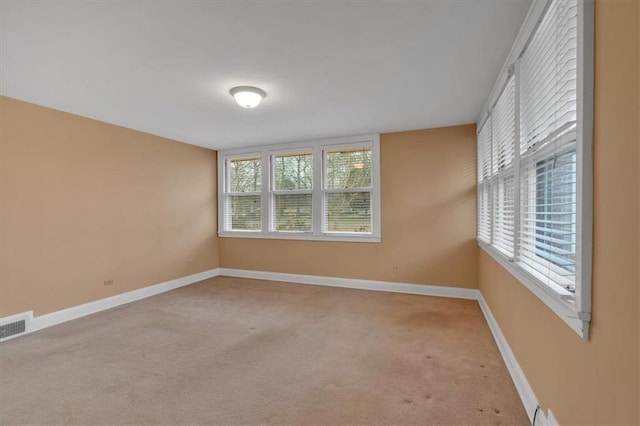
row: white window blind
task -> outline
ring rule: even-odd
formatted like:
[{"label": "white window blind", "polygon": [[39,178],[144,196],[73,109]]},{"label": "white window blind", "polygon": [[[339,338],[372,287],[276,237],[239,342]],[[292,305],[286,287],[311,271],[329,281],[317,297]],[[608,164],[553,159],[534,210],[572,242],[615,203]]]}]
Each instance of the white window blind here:
[{"label": "white window blind", "polygon": [[478,143],[478,240],[481,246],[546,303],[583,337],[587,337],[591,305],[591,266],[592,180],[591,175],[592,99],[593,5],[592,0],[540,0],[534,2],[479,122]]},{"label": "white window blind", "polygon": [[525,155],[541,148],[563,134],[571,130],[575,130],[577,115],[577,89],[576,85],[577,71],[577,0],[556,0],[551,3],[521,58],[521,132],[521,152]]},{"label": "white window blind", "polygon": [[226,169],[228,173],[227,186],[225,193],[226,215],[226,222],[231,230],[244,231],[253,231],[261,229],[261,196],[262,178],[261,157],[249,158],[228,159]]},{"label": "white window blind", "polygon": [[577,208],[576,189],[577,180],[576,171],[577,67],[577,0],[552,1],[522,57],[521,64],[522,74],[521,115],[521,200],[520,235],[522,240],[518,262],[537,278],[566,296],[563,289],[573,293],[575,289],[576,221]]},{"label": "white window blind", "polygon": [[478,191],[477,221],[478,227],[478,239],[486,243],[491,243],[491,172],[492,168],[491,161],[491,135],[492,131],[491,116],[485,122],[478,133],[477,155]]},{"label": "white window blind", "polygon": [[372,232],[371,201],[372,179],[372,162],[371,147],[352,147],[327,150],[324,157],[325,164],[324,199],[324,215],[323,220],[325,232],[360,233],[368,233]]},{"label": "white window blind", "polygon": [[515,78],[510,76],[493,110],[492,119],[492,147],[493,154],[492,158],[493,190],[493,245],[509,257],[514,257],[514,225],[515,203],[515,174],[514,159],[516,138],[515,137]]}]

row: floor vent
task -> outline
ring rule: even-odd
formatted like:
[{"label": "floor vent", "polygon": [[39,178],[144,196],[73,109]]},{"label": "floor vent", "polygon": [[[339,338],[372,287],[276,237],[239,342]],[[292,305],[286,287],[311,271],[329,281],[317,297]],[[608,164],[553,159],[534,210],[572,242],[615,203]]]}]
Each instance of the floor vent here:
[{"label": "floor vent", "polygon": [[0,339],[2,339],[18,334],[25,332],[26,326],[26,320],[20,320],[15,322],[14,322],[3,325],[0,326]]}]

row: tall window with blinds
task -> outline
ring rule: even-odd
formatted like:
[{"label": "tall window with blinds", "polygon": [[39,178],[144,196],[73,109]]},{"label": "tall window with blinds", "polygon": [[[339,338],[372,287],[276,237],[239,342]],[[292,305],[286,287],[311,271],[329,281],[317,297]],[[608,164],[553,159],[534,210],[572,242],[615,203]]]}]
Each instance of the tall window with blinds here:
[{"label": "tall window with blinds", "polygon": [[522,242],[519,264],[547,285],[560,292],[567,290],[566,297],[570,298],[575,290],[576,220],[577,207],[576,190],[577,62],[577,1],[557,0],[550,4],[549,8],[521,59],[521,119],[520,160],[522,173],[520,234]]},{"label": "tall window with blinds", "polygon": [[239,231],[255,231],[261,229],[261,191],[262,183],[261,158],[245,158],[229,159],[226,163],[226,169],[228,176],[225,201],[227,206],[226,213],[227,215],[226,220],[231,230]]},{"label": "tall window with blinds", "polygon": [[325,169],[324,194],[324,213],[323,217],[324,229],[327,232],[358,233],[370,233],[372,228],[371,215],[371,194],[372,186],[371,147],[356,147],[344,149],[340,148],[325,151],[324,160],[326,165]]},{"label": "tall window with blinds", "polygon": [[291,154],[281,154],[272,156],[273,163],[272,167],[273,175],[272,183],[273,187],[273,203],[272,226],[275,231],[312,232],[312,200],[313,178],[313,162],[311,153],[293,153]]},{"label": "tall window with blinds", "polygon": [[480,245],[508,268],[577,331],[586,338],[590,319],[591,235],[591,183],[593,4],[588,0],[543,0],[533,4],[524,28],[532,28],[529,34],[521,34],[507,63],[479,124],[478,139],[478,240]]},{"label": "tall window with blinds", "polygon": [[219,197],[219,235],[236,237],[376,242],[380,240],[380,186],[379,163],[379,135],[364,136],[266,146],[258,148],[223,151],[218,153],[220,186]]}]

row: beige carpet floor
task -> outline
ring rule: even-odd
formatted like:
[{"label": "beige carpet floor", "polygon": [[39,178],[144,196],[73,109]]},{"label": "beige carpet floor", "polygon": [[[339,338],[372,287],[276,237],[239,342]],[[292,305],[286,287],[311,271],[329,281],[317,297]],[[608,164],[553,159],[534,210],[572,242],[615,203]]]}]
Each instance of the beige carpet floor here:
[{"label": "beige carpet floor", "polygon": [[0,344],[0,424],[281,424],[312,425],[363,424],[439,424],[443,425],[528,424],[526,414],[476,301],[472,301],[220,277],[76,320]]}]

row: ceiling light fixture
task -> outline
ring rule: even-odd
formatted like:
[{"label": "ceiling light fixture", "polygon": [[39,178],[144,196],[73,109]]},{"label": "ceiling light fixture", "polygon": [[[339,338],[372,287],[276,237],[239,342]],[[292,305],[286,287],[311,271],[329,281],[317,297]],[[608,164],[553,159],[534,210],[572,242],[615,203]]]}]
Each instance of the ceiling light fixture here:
[{"label": "ceiling light fixture", "polygon": [[246,86],[239,86],[231,89],[230,93],[234,98],[238,105],[242,107],[247,109],[257,107],[261,103],[262,99],[266,96],[266,92],[256,87]]}]

